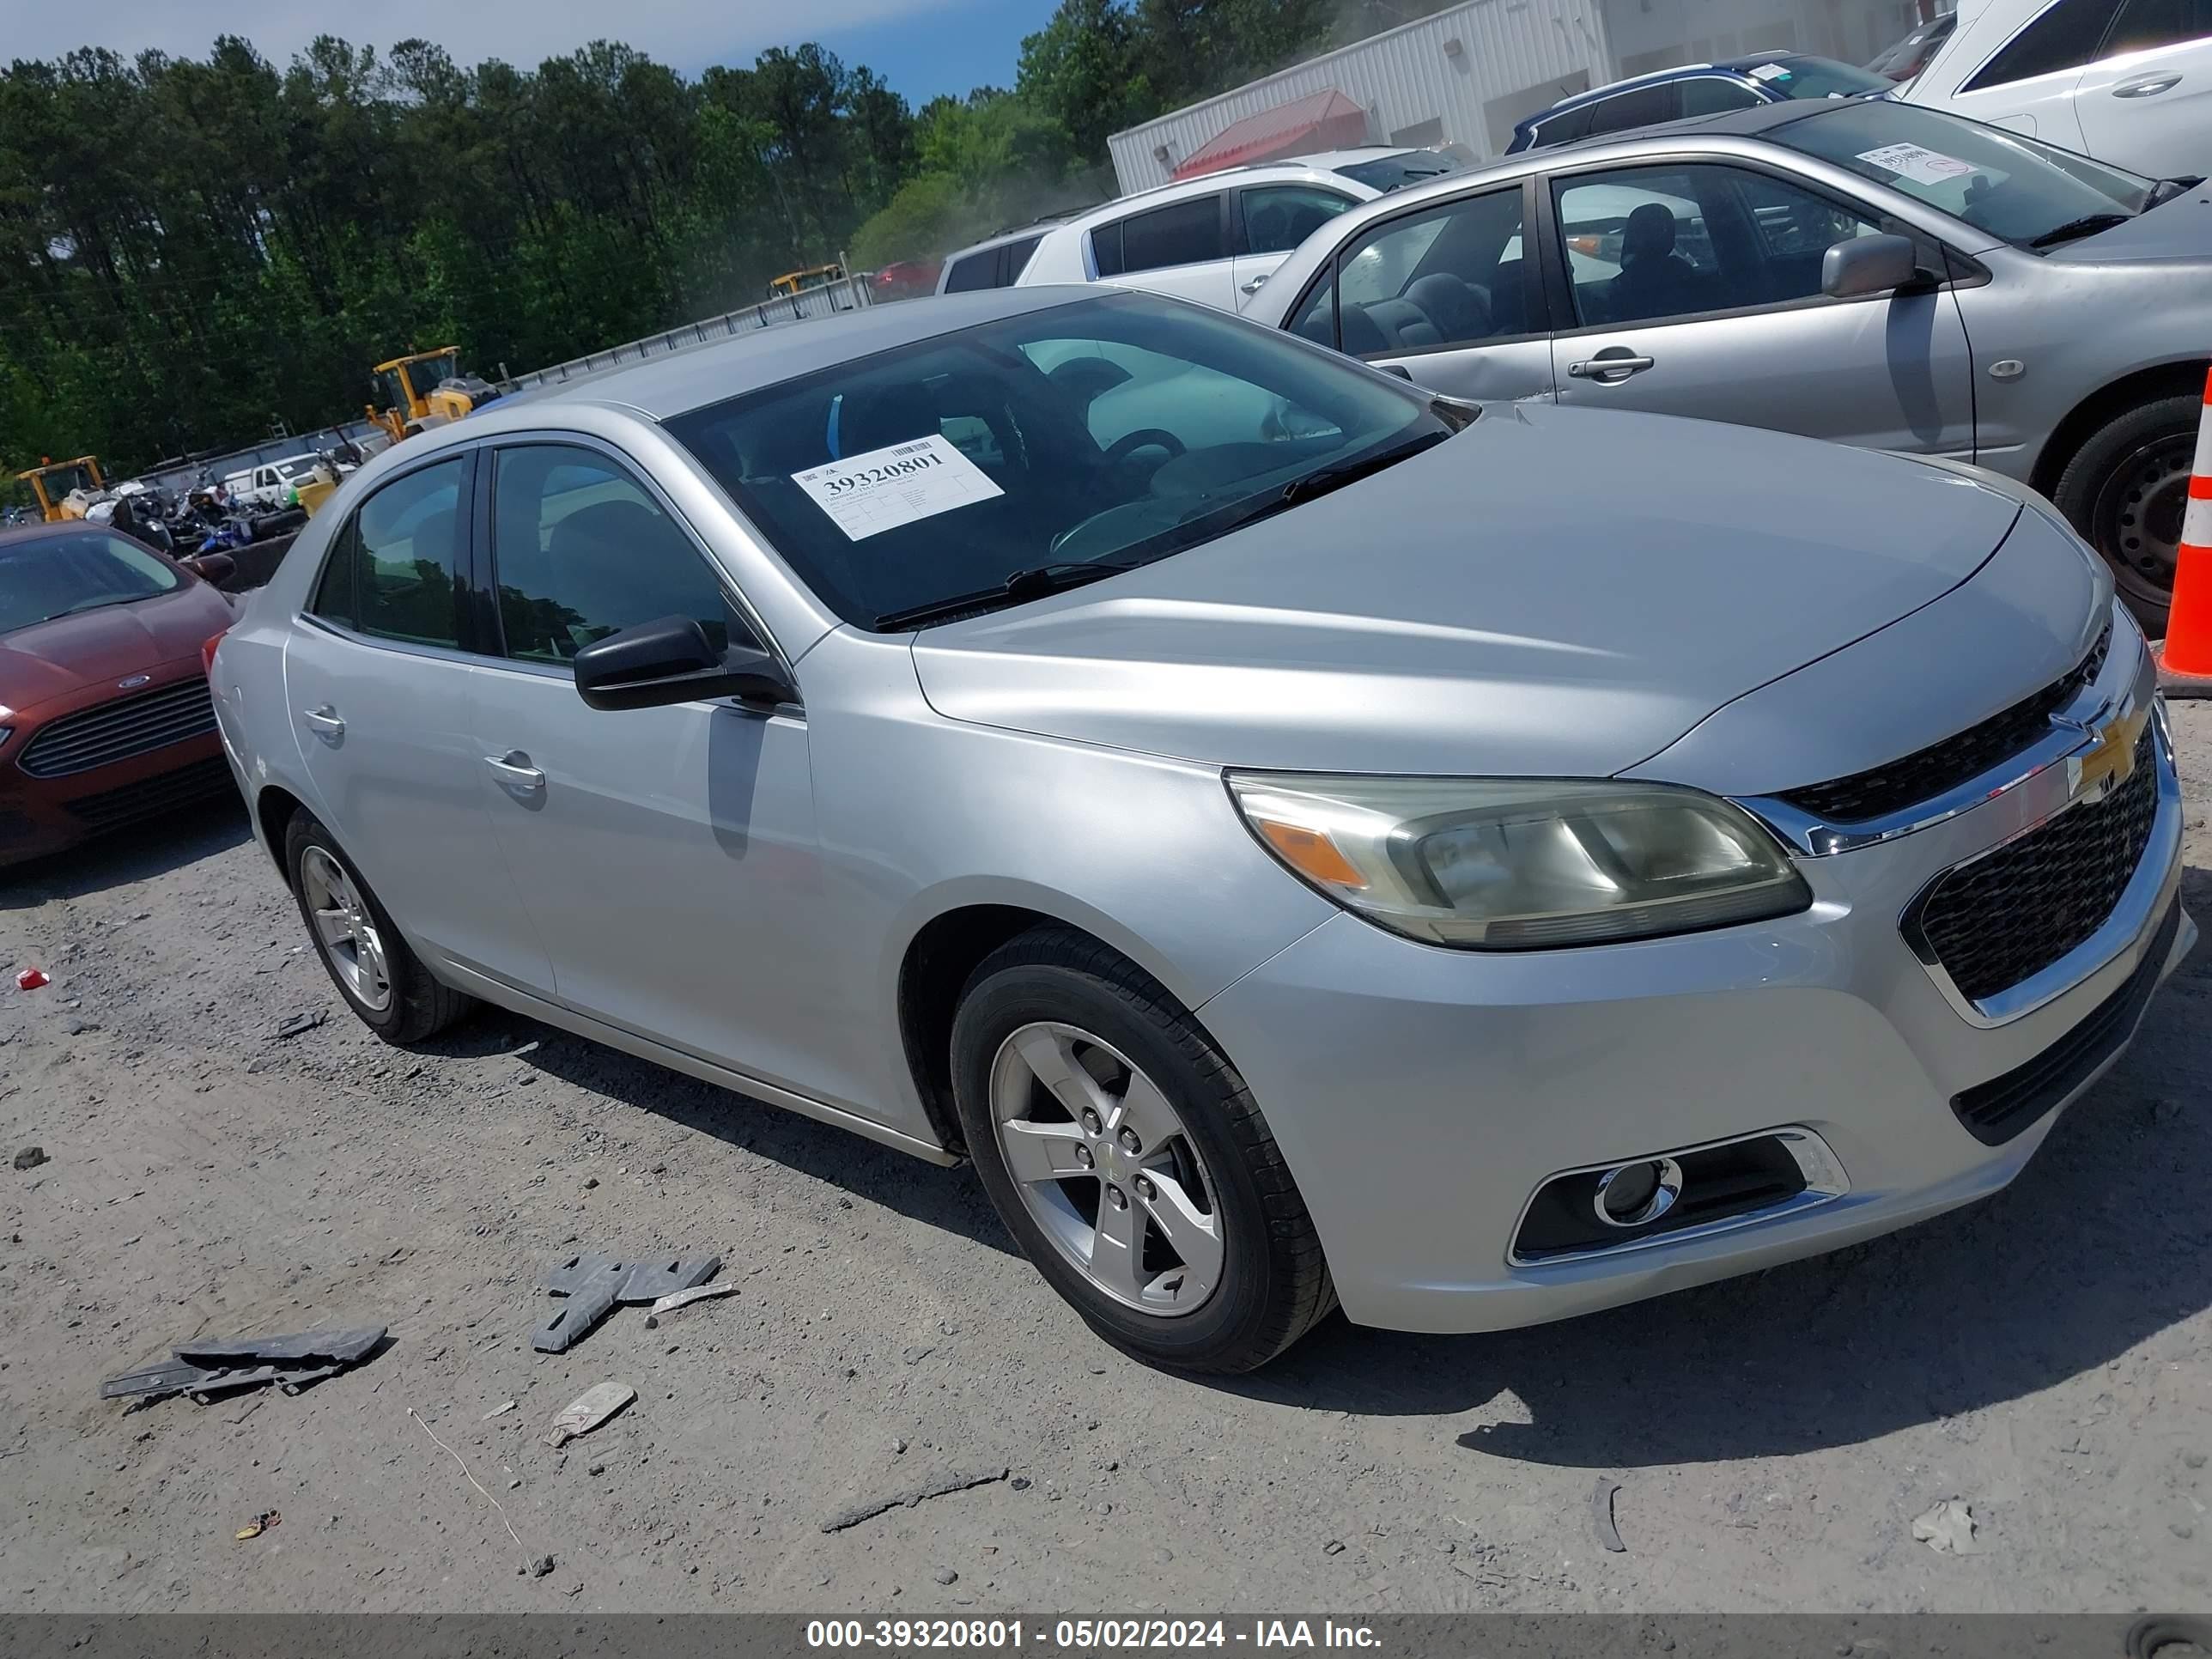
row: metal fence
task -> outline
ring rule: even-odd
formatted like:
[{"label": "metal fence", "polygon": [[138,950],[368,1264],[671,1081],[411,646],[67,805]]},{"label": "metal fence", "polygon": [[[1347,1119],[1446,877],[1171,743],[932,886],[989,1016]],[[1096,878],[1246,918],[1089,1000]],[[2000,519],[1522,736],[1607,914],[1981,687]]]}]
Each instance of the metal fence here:
[{"label": "metal fence", "polygon": [[756,331],[781,323],[864,308],[875,302],[870,276],[860,273],[791,297],[781,298],[709,318],[544,368],[524,373],[501,383],[503,391],[520,391],[559,383]]},{"label": "metal fence", "polygon": [[[862,272],[799,295],[729,312],[549,367],[529,371],[497,382],[504,394],[565,382],[791,321],[864,308],[875,302],[870,274]],[[373,448],[380,429],[366,420],[355,420],[157,469],[137,476],[146,483],[171,491],[185,491],[207,479],[217,479],[262,464],[331,447],[335,434]]]},{"label": "metal fence", "polygon": [[179,462],[137,475],[138,481],[170,492],[185,492],[207,480],[215,481],[266,462],[289,459],[332,447],[338,435],[360,444],[379,430],[365,419],[356,419],[284,437],[269,439],[237,450]]}]

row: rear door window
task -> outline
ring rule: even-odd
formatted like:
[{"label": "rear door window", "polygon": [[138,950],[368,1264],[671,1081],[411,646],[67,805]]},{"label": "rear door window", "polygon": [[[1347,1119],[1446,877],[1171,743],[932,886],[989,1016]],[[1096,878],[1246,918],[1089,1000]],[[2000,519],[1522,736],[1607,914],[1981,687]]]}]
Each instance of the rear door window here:
[{"label": "rear door window", "polygon": [[1135,273],[1229,258],[1222,223],[1222,197],[1217,193],[1170,204],[1127,218],[1113,228],[1118,243],[1115,264],[1109,270],[1106,253],[1094,232],[1094,248],[1098,249],[1100,276]]},{"label": "rear door window", "polygon": [[1755,106],[1764,101],[1757,94],[1737,82],[1711,75],[1691,78],[1680,83],[1680,115],[1686,117],[1707,115]]},{"label": "rear door window", "polygon": [[2111,32],[2103,43],[2100,57],[2111,57],[2212,37],[2212,0],[2124,0]]},{"label": "rear door window", "polygon": [[963,256],[955,260],[946,274],[944,290],[948,293],[972,291],[992,289],[1002,285],[997,277],[1000,266],[1000,249],[992,247]]},{"label": "rear door window", "polygon": [[1960,89],[1964,92],[2008,84],[2085,65],[2099,56],[2099,47],[2112,15],[2112,0],[2057,0],[2017,34]]},{"label": "rear door window", "polygon": [[1352,204],[1348,197],[1308,184],[1248,187],[1240,192],[1244,234],[1244,252],[1255,254],[1285,253],[1297,247],[1309,236]]},{"label": "rear door window", "polygon": [[1591,137],[1626,131],[1675,119],[1680,110],[1680,83],[1667,82],[1632,89],[1593,106],[1589,132]]}]

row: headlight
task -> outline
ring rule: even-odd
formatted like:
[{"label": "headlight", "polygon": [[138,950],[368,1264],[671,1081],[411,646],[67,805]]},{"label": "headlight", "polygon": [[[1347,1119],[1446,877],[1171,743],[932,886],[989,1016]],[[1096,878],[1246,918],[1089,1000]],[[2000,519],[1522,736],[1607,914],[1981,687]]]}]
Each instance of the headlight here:
[{"label": "headlight", "polygon": [[1803,910],[1812,896],[1778,841],[1736,806],[1697,791],[1663,784],[1231,773],[1227,781],[1233,799],[1261,843],[1295,873],[1332,899],[1389,929],[1435,943],[1498,951],[1600,944],[1711,928]]},{"label": "headlight", "polygon": [[12,736],[12,727],[5,726],[0,726],[0,747],[4,747]]}]

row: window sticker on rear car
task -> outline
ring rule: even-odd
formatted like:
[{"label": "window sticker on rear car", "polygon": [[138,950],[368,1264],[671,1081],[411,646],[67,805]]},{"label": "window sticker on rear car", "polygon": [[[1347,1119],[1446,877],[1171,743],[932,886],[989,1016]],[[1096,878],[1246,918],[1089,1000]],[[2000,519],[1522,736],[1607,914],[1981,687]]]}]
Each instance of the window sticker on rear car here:
[{"label": "window sticker on rear car", "polygon": [[1917,183],[1933,185],[1972,174],[1976,170],[1971,163],[1913,144],[1898,143],[1857,154],[1857,159]]},{"label": "window sticker on rear car", "polygon": [[1772,63],[1765,63],[1751,67],[1747,72],[1753,78],[1764,82],[1790,79],[1792,72],[1782,64]]},{"label": "window sticker on rear car", "polygon": [[942,434],[933,434],[790,475],[793,479],[854,542],[1002,495],[1004,491]]}]

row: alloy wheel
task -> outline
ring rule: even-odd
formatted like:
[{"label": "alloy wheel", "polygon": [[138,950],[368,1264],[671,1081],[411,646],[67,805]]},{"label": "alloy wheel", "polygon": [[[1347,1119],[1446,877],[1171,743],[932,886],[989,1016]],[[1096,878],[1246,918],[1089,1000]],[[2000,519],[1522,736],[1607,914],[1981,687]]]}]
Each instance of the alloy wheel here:
[{"label": "alloy wheel", "polygon": [[1008,1036],[994,1059],[990,1098],[999,1149],[1024,1207],[1062,1256],[1104,1295],[1128,1307],[1163,1317],[1189,1314],[1205,1304],[1219,1286],[1224,1262],[1224,1214],[1210,1177],[1184,1124],[1165,1094],[1122,1054],[1097,1036],[1064,1022],[1038,1022],[1022,1026]]},{"label": "alloy wheel", "polygon": [[373,1012],[381,1012],[391,1004],[392,990],[386,952],[375,920],[342,866],[323,848],[309,846],[300,859],[302,890],[319,948],[343,984],[361,1005]]}]

